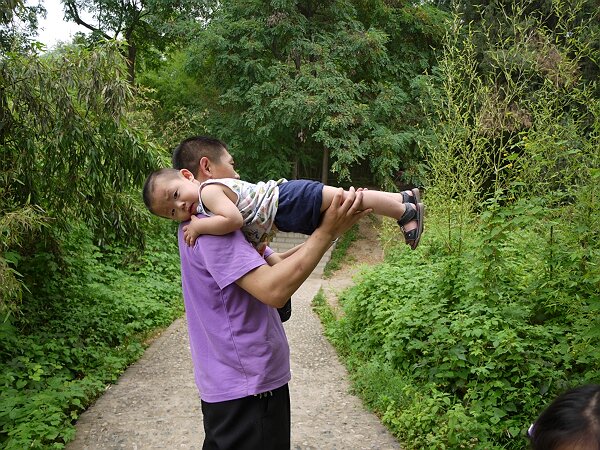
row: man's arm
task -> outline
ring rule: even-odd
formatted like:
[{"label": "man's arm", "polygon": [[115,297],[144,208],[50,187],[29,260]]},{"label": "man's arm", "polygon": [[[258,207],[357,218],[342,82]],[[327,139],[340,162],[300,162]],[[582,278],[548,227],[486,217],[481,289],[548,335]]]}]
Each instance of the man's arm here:
[{"label": "man's arm", "polygon": [[301,248],[304,243],[301,243],[290,249],[284,252],[280,253],[273,253],[266,258],[265,258],[267,261],[269,265],[273,265],[282,261],[293,254]]},{"label": "man's arm", "polygon": [[293,254],[274,266],[263,265],[249,272],[236,281],[239,286],[264,303],[274,307],[282,307],[285,303],[309,276],[333,241],[347,230],[371,210],[359,211],[363,193],[352,188],[344,201],[343,190],[340,188],[335,195],[331,205],[324,214],[321,224],[300,248]]}]

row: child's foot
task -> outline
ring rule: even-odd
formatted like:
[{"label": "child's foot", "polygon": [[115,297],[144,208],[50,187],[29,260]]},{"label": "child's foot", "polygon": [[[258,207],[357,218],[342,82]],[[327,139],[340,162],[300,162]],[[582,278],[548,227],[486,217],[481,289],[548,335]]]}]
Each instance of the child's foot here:
[{"label": "child's foot", "polygon": [[424,229],[424,205],[421,203],[414,204],[410,203],[406,203],[406,209],[402,217],[397,222],[403,232],[406,244],[410,246],[412,250],[416,249],[418,245]]},{"label": "child's foot", "polygon": [[418,204],[420,201],[420,192],[418,188],[412,188],[414,189],[402,191],[401,194],[403,202],[404,204],[409,203]]}]

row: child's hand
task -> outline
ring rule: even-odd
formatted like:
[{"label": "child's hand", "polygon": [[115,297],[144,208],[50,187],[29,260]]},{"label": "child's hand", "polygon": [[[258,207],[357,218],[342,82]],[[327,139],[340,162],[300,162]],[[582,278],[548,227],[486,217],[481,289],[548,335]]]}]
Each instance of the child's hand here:
[{"label": "child's hand", "polygon": [[193,246],[196,240],[200,233],[196,231],[195,225],[200,221],[196,216],[192,215],[189,223],[183,227],[184,239],[188,246]]}]

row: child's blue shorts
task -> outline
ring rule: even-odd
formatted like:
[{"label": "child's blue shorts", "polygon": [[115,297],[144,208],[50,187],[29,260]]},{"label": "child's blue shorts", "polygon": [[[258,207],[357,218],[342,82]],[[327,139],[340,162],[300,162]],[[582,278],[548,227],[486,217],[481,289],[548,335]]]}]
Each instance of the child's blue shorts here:
[{"label": "child's blue shorts", "polygon": [[309,235],[317,228],[320,222],[320,212],[322,201],[323,184],[319,182],[310,180],[290,180],[279,185],[279,194],[278,207],[275,220],[275,224],[278,230],[285,232],[295,232]]}]

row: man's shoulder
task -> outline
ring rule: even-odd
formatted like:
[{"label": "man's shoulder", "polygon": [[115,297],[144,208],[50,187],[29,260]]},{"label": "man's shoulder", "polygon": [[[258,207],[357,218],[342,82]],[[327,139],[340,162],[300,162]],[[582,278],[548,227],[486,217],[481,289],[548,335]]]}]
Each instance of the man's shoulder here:
[{"label": "man's shoulder", "polygon": [[229,186],[241,186],[248,187],[255,186],[255,184],[250,182],[239,179],[233,178],[216,178],[214,179],[208,179],[201,183],[202,187],[203,186],[214,184],[219,184]]},{"label": "man's shoulder", "polygon": [[203,235],[198,237],[193,247],[188,247],[182,239],[179,239],[182,272],[182,276],[187,279],[194,277],[201,273],[213,280],[219,285],[221,289],[233,283],[251,271],[267,263],[249,243],[239,229],[226,235],[217,236],[213,235]]},{"label": "man's shoulder", "polygon": [[[180,249],[185,249],[191,252],[198,252],[205,255],[214,253],[218,254],[224,254],[232,252],[242,252],[246,251],[249,245],[240,229],[224,235],[214,235],[206,234],[198,236],[195,243],[192,247],[188,246],[183,238],[183,224],[179,227],[178,234],[178,242]],[[202,218],[208,217],[198,213],[197,217]]]}]

